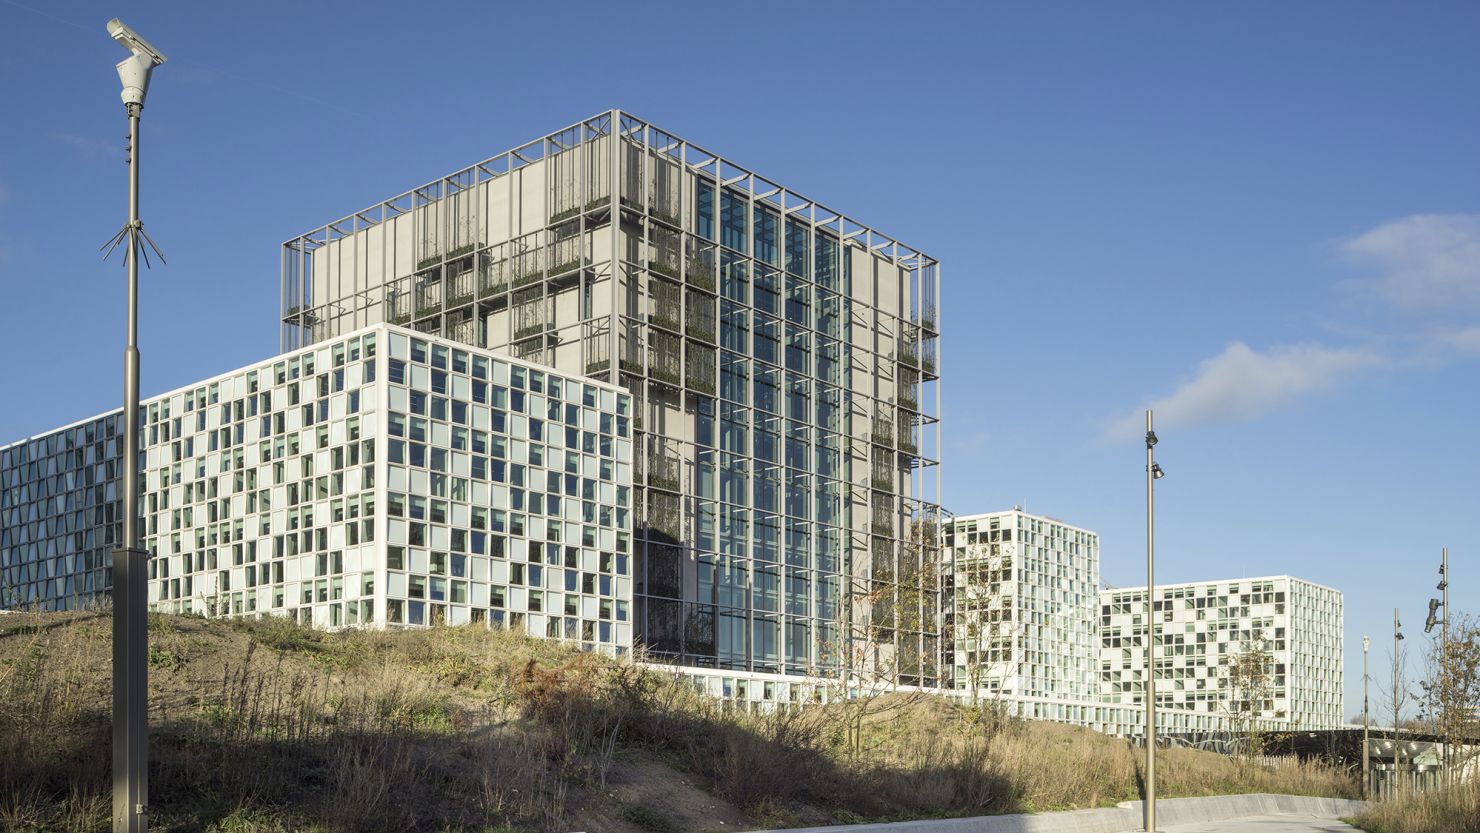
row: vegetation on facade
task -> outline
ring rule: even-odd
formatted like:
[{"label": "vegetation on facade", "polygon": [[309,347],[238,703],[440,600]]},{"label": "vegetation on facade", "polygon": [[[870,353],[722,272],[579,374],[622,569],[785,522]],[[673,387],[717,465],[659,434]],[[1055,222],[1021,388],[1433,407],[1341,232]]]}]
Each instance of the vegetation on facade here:
[{"label": "vegetation on facade", "polygon": [[[718,830],[1103,806],[1135,797],[1140,754],[1124,742],[1076,728],[1008,719],[994,706],[962,707],[931,696],[890,694],[758,714],[714,701],[680,678],[511,633],[471,629],[322,633],[281,620],[224,621],[178,616],[151,616],[151,827],[163,831]],[[106,614],[13,615],[0,622],[0,828],[19,831],[108,829],[109,623]],[[1209,753],[1173,749],[1163,753],[1158,771],[1163,796],[1265,791],[1352,796],[1357,784],[1345,774],[1316,765],[1291,765],[1276,772]]]}]

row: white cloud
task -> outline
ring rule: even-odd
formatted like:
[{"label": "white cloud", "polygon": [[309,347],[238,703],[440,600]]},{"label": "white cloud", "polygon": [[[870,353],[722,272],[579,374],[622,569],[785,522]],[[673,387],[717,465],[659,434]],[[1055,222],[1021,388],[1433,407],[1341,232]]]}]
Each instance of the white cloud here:
[{"label": "white cloud", "polygon": [[71,148],[81,156],[87,160],[102,159],[114,159],[127,160],[127,153],[124,141],[113,142],[67,133],[53,133],[52,137]]},{"label": "white cloud", "polygon": [[1480,305],[1480,214],[1421,214],[1390,221],[1340,245],[1341,251],[1349,257],[1375,267],[1378,276],[1367,284],[1382,298],[1408,310],[1432,310],[1460,305],[1467,306]]},{"label": "white cloud", "polygon": [[[1240,342],[1232,342],[1220,354],[1200,362],[1193,378],[1168,396],[1150,402],[1158,424],[1182,425],[1249,420],[1291,404],[1301,397],[1330,388],[1359,371],[1385,363],[1381,355],[1369,349],[1333,348],[1317,345],[1278,346],[1261,353]],[[1139,435],[1144,429],[1144,413],[1140,411],[1113,422],[1106,431],[1109,438],[1117,440]]]},{"label": "white cloud", "polygon": [[1449,331],[1438,335],[1437,340],[1444,346],[1461,354],[1480,356],[1480,324],[1456,330]]}]

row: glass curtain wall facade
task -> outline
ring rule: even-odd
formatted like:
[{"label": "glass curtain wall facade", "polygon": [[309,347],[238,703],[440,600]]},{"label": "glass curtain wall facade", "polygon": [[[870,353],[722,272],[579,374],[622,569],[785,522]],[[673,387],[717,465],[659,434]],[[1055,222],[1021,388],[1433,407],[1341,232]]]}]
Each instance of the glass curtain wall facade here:
[{"label": "glass curtain wall facade", "polygon": [[[630,397],[614,388],[395,328],[376,326],[142,402],[142,542],[150,553],[149,596],[151,609],[212,615],[284,615],[322,627],[485,623],[618,652],[631,645]],[[76,608],[97,600],[110,588],[111,545],[119,534],[120,415],[114,412],[0,449],[0,561],[6,605],[46,609]]]},{"label": "glass curtain wall facade", "polygon": [[933,686],[941,680],[941,619],[938,337],[939,265],[924,254],[661,129],[612,110],[286,242],[283,249],[283,347],[314,343],[380,320],[608,381],[630,391],[634,402],[635,618],[637,637],[657,659],[692,666],[789,674],[849,672]]}]

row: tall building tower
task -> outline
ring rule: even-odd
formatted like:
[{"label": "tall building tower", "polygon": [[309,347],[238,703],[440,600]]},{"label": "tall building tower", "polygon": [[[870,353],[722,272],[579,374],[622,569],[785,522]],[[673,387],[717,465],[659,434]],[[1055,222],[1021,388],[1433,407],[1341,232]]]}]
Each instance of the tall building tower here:
[{"label": "tall building tower", "polygon": [[1096,605],[1099,577],[1099,540],[1097,534],[1046,516],[1034,516],[1015,508],[1009,511],[951,518],[946,525],[947,573],[951,600],[947,633],[953,667],[953,687],[962,690],[976,689],[993,697],[1035,700],[1093,702],[1099,699]]},{"label": "tall building tower", "polygon": [[613,109],[290,240],[282,251],[282,348],[292,350],[368,324],[387,322],[621,385],[633,395],[635,438],[634,634],[656,658],[690,666],[792,674],[855,672],[933,686],[940,680],[940,527],[938,335],[939,266],[933,258],[639,119]]}]

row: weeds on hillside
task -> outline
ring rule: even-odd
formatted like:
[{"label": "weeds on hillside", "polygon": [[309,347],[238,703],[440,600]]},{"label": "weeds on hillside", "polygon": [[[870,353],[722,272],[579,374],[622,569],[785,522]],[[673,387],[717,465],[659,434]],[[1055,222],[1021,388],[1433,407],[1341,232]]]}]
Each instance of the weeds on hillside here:
[{"label": "weeds on hillside", "polygon": [[[269,833],[284,830],[355,831],[564,830],[584,802],[600,802],[625,756],[657,756],[764,825],[953,816],[1105,805],[1136,796],[1138,752],[1121,741],[1068,727],[1006,719],[997,710],[956,707],[934,697],[898,695],[755,714],[712,699],[681,678],[515,634],[473,628],[324,634],[283,620],[211,622],[185,617],[151,617],[151,826],[158,830]],[[20,831],[108,829],[109,691],[106,622],[78,619],[63,627],[5,623],[0,631],[0,828]],[[1207,752],[1165,750],[1158,777],[1166,796],[1258,791],[1352,796],[1357,788],[1347,775],[1314,765],[1269,771]],[[637,830],[682,829],[660,813],[613,803],[612,817]]]},{"label": "weeds on hillside", "polygon": [[1354,824],[1371,833],[1458,833],[1462,831],[1480,831],[1480,783],[1471,782],[1442,789],[1423,792],[1406,792],[1393,799],[1377,802],[1353,820]]}]

